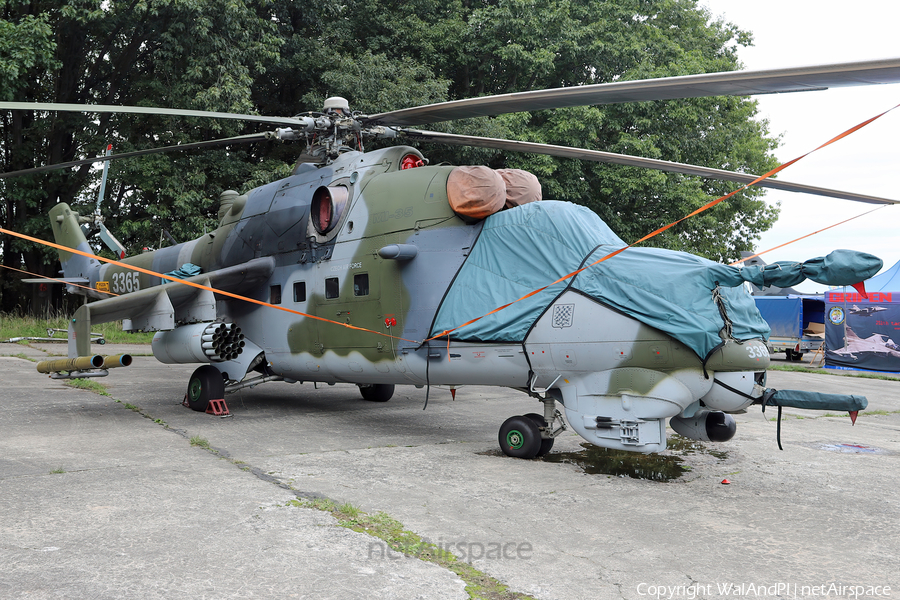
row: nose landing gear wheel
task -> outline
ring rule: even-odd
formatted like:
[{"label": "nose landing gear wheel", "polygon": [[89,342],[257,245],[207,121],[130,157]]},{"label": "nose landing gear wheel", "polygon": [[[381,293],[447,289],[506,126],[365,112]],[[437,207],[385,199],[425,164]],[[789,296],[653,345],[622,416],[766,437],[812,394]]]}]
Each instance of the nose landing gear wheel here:
[{"label": "nose landing gear wheel", "polygon": [[193,410],[201,412],[205,412],[211,399],[224,399],[224,381],[221,374],[218,369],[210,365],[203,365],[195,370],[189,381],[187,396],[187,404]]},{"label": "nose landing gear wheel", "polygon": [[360,385],[359,388],[363,399],[372,402],[385,402],[391,399],[396,387],[392,384],[375,384],[373,385]]},{"label": "nose landing gear wheel", "polygon": [[502,425],[499,431],[498,439],[501,449],[507,456],[530,459],[536,457],[541,448],[541,438],[537,423],[532,419],[525,416],[515,416],[506,420]]}]

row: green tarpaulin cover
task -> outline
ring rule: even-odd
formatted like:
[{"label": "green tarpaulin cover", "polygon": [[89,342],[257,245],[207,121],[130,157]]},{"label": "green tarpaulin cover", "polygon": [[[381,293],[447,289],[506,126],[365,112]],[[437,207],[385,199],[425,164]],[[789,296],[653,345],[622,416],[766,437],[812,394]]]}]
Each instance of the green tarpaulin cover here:
[{"label": "green tarpaulin cover", "polygon": [[[451,333],[451,339],[485,342],[522,342],[536,319],[568,286],[668,334],[690,347],[704,360],[722,341],[720,331],[726,326],[713,292],[720,285],[722,307],[732,324],[732,338],[739,340],[769,337],[769,328],[742,284],[747,280],[761,286],[791,286],[807,278],[831,285],[858,283],[881,269],[881,260],[864,253],[841,250],[802,263],[783,262],[761,267],[740,268],[724,265],[687,253],[638,246],[625,251],[543,291]],[[482,232],[439,309],[431,336],[449,330],[513,301],[627,245],[593,212],[586,208],[566,202],[541,201],[497,213],[485,219]]]},{"label": "green tarpaulin cover", "polygon": [[784,261],[762,266],[758,265],[745,267],[738,273],[741,279],[752,283],[762,288],[767,286],[790,287],[808,279],[827,285],[836,286],[854,285],[875,275],[883,266],[881,259],[869,254],[848,250],[835,250],[825,257],[814,258],[801,263]]},{"label": "green tarpaulin cover", "polygon": [[203,271],[201,267],[192,263],[185,263],[180,266],[182,267],[164,274],[181,279],[185,279],[199,274]]},{"label": "green tarpaulin cover", "polygon": [[866,396],[828,394],[798,390],[770,390],[765,399],[765,406],[782,406],[813,410],[859,411],[867,408],[867,400]]},{"label": "green tarpaulin cover", "polygon": [[[704,358],[722,342],[719,332],[726,324],[712,295],[721,281],[721,296],[727,315],[732,322],[734,339],[768,338],[769,327],[759,314],[752,298],[741,286],[740,270],[686,253],[660,249],[639,247],[629,249],[565,281],[554,284],[543,291],[452,333],[451,339],[487,342],[521,342],[536,319],[569,285],[601,303],[629,315],[678,339]],[[522,297],[626,245],[593,211],[567,202],[541,201],[497,213],[485,219],[482,232],[439,309],[431,335],[446,331]]]}]

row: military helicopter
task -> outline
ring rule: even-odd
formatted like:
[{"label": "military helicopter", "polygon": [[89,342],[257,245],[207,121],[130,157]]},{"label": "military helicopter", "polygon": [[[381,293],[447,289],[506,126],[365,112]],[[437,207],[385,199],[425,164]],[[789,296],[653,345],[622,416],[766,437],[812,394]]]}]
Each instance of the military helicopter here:
[{"label": "military helicopter", "polygon": [[[430,164],[413,146],[399,145],[366,152],[361,143],[372,138],[401,138],[529,152],[645,167],[751,184],[758,176],[605,152],[425,131],[411,127],[457,118],[578,105],[722,95],[785,92],[900,81],[900,58],[873,62],[751,72],[731,72],[611,83],[474,98],[369,115],[353,113],[344,98],[327,99],[323,111],[287,118],[113,106],[0,103],[0,109],[142,112],[259,120],[282,125],[274,131],[239,138],[293,140],[306,143],[292,175],[241,195],[229,190],[220,196],[217,229],[194,240],[116,261],[96,258],[81,226],[86,219],[62,203],[49,214],[68,291],[94,299],[79,308],[70,322],[69,358],[39,366],[54,377],[105,375],[109,367],[128,364],[130,357],[93,357],[90,347],[91,324],[122,319],[126,330],[154,331],[153,356],[165,363],[200,363],[188,382],[185,403],[199,412],[231,391],[272,381],[357,384],[364,400],[389,401],[396,385],[434,386],[487,385],[511,387],[542,403],[542,411],[512,417],[501,425],[497,441],[508,456],[530,458],[547,453],[567,424],[594,445],[643,453],[665,450],[667,418],[675,431],[694,439],[725,442],[736,433],[733,416],[753,404],[858,411],[866,400],[855,396],[803,399],[766,388],[768,328],[742,284],[790,286],[808,277],[833,285],[854,285],[879,271],[880,259],[843,250],[813,261],[736,269],[682,252],[627,246],[594,212],[571,203],[541,199],[540,183],[529,172]],[[897,203],[887,199],[766,179],[758,185],[874,203]],[[118,158],[114,155],[49,167],[54,168]]]}]

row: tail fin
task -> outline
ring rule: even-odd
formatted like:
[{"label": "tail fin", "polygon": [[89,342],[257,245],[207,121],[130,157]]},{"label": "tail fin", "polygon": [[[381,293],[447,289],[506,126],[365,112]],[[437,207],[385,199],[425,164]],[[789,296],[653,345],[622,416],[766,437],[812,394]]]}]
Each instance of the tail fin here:
[{"label": "tail fin", "polygon": [[[60,203],[52,208],[49,213],[50,222],[56,243],[71,248],[87,252],[93,253],[79,224],[79,215],[75,212],[65,203]],[[96,268],[96,261],[80,255],[71,253],[63,250],[59,250],[59,257],[63,269],[63,273],[66,278],[83,278],[89,281],[92,268]]]}]

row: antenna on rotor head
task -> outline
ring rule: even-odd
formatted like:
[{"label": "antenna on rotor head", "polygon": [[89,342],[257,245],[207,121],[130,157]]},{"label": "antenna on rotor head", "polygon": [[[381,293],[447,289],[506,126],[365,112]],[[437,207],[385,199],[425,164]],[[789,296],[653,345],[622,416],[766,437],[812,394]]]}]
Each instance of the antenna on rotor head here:
[{"label": "antenna on rotor head", "polygon": [[349,102],[345,98],[336,96],[334,97],[329,97],[324,101],[323,112],[327,114],[337,114],[346,116],[350,116]]}]

